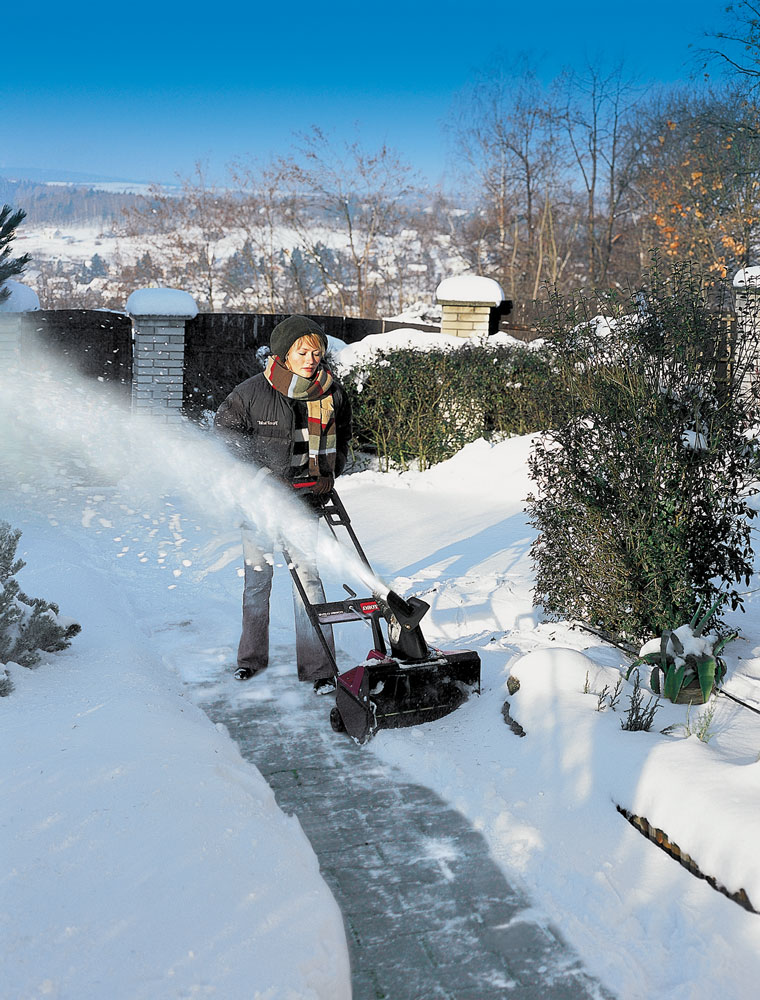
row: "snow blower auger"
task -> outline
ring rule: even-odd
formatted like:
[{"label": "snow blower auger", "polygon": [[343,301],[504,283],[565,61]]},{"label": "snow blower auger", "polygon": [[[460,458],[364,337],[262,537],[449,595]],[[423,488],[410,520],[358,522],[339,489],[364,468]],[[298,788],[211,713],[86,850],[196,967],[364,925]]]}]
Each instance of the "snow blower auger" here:
[{"label": "snow blower auger", "polygon": [[[428,645],[419,625],[430,605],[416,597],[404,599],[391,590],[385,598],[376,594],[362,599],[346,585],[347,599],[319,604],[310,603],[292,560],[285,551],[290,571],[311,623],[334,669],[336,681],[336,703],[329,716],[334,731],[345,732],[359,744],[367,742],[378,729],[410,726],[438,719],[454,710],[474,691],[480,694],[480,657],[475,651],[442,651]],[[361,620],[371,626],[373,647],[364,662],[342,673],[323,633],[323,626]],[[333,488],[317,511],[337,540],[336,526],[344,527],[361,561],[374,574],[354,532],[349,517],[337,493]],[[388,638],[387,646],[381,629],[384,621]],[[304,483],[299,489],[307,489],[314,483]]]}]

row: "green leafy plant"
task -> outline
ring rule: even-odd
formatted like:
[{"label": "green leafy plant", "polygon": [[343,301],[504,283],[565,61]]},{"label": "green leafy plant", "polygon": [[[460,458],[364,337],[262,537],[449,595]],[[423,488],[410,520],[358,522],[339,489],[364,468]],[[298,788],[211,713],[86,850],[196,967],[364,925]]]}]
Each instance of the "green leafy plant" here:
[{"label": "green leafy plant", "polygon": [[651,665],[650,686],[655,693],[675,702],[685,689],[698,687],[703,703],[707,701],[716,685],[720,683],[725,675],[726,665],[720,654],[727,643],[736,637],[737,633],[709,636],[704,635],[706,627],[715,616],[718,606],[718,601],[702,616],[703,604],[698,608],[690,623],[674,630],[666,629],[659,638],[649,642],[640,650],[639,659],[629,668],[628,675],[635,668],[644,663]]},{"label": "green leafy plant", "polygon": [[341,372],[339,376],[352,401],[355,448],[375,453],[382,468],[408,468],[413,464],[423,469],[451,457],[466,444],[477,439],[527,433],[552,426],[560,412],[559,401],[548,380],[548,355],[540,348],[473,341],[458,347],[422,351],[406,348],[374,353],[370,359]]},{"label": "green leafy plant", "polygon": [[[81,631],[80,625],[59,619],[60,610],[57,605],[39,598],[31,598],[22,592],[15,576],[26,564],[20,559],[16,559],[16,551],[21,532],[13,528],[6,522],[0,520],[0,665],[12,662],[28,667],[33,667],[39,662],[41,653],[58,651],[68,647],[72,638]],[[4,670],[5,681],[0,686],[0,693],[9,693],[12,686]]]},{"label": "green leafy plant", "polygon": [[655,258],[642,289],[623,295],[613,292],[570,298],[553,292],[548,298],[542,323],[552,353],[547,373],[561,407],[560,418],[535,443],[530,466],[536,489],[527,506],[538,535],[532,549],[536,570],[535,600],[550,619],[575,619],[617,640],[640,645],[647,636],[658,635],[691,619],[700,602],[718,605],[714,621],[720,624],[723,608],[742,606],[740,581],[749,582],[753,563],[750,522],[756,513],[747,500],[757,489],[757,449],[748,432],[754,420],[753,402],[744,389],[757,346],[753,337],[727,323],[729,309],[718,291],[688,264],[665,267]]},{"label": "green leafy plant", "polygon": [[636,669],[633,685],[633,689],[629,697],[629,704],[625,718],[621,719],[621,729],[628,731],[650,731],[653,724],[655,715],[659,704],[659,698],[654,699],[650,696],[644,705],[644,694],[640,685],[640,675]]},{"label": "green leafy plant", "polygon": [[696,735],[700,742],[709,743],[715,734],[711,728],[718,702],[714,699],[704,711],[700,713],[696,720],[691,720],[691,704],[687,708],[686,721],[681,727],[685,736]]}]

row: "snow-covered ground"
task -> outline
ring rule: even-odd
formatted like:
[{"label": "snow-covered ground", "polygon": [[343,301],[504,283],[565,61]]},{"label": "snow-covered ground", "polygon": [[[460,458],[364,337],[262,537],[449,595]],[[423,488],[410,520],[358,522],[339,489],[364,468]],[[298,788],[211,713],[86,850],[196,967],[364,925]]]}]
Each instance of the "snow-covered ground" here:
[{"label": "snow-covered ground", "polygon": [[[167,997],[202,995],[333,998],[348,995],[348,968],[341,920],[297,823],[279,813],[263,780],[188,698],[198,680],[230,691],[240,600],[240,548],[236,527],[241,511],[286,536],[295,523],[281,505],[199,436],[133,423],[95,395],[96,385],[36,375],[24,384],[0,375],[0,425],[11,428],[0,459],[1,515],[23,530],[19,554],[28,561],[18,578],[26,592],[56,601],[84,627],[70,648],[33,671],[11,668],[17,690],[1,702],[4,816],[0,846],[7,870],[0,908],[3,977],[8,996],[102,997]],[[760,919],[697,879],[634,830],[615,807],[644,816],[729,890],[743,889],[760,909],[759,716],[718,697],[709,744],[664,727],[686,723],[686,708],[661,705],[650,734],[620,729],[632,688],[626,683],[616,710],[597,711],[599,692],[621,677],[622,654],[567,624],[543,623],[531,600],[530,528],[523,513],[530,439],[473,443],[451,460],[423,473],[360,472],[342,479],[339,489],[374,568],[385,581],[432,603],[425,634],[437,645],[478,649],[483,662],[483,692],[449,717],[415,729],[380,732],[364,750],[396,764],[462,811],[483,834],[509,879],[521,884],[605,985],[620,997],[742,1000],[755,994],[760,971]],[[746,614],[735,617],[745,636],[728,647],[727,691],[760,706],[760,630],[757,595],[749,594]],[[366,655],[369,635],[353,624],[338,634],[346,668]],[[332,550],[325,557],[327,586],[355,582],[351,560]],[[283,566],[273,608],[273,626],[288,630],[292,612]],[[528,735],[521,740],[503,723],[504,698]],[[522,685],[513,697],[505,689],[510,674]],[[239,686],[238,698],[255,697],[255,686]]]}]

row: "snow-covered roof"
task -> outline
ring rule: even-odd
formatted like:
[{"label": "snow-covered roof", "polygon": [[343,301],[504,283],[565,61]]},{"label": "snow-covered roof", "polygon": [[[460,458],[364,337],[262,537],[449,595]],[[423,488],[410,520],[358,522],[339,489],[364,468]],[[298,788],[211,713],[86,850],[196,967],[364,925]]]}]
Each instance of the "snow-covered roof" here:
[{"label": "snow-covered roof", "polygon": [[739,270],[734,277],[733,282],[733,287],[760,287],[760,266],[754,266],[746,267]]},{"label": "snow-covered roof", "polygon": [[9,297],[0,303],[0,312],[18,313],[40,310],[40,302],[36,292],[28,286],[13,279],[7,279],[2,286],[10,291]]},{"label": "snow-covered roof", "polygon": [[134,316],[169,316],[191,319],[198,315],[198,307],[193,297],[186,291],[170,288],[149,288],[136,290],[130,294],[126,304],[126,312]]},{"label": "snow-covered roof", "polygon": [[495,306],[500,304],[505,298],[503,291],[498,282],[493,279],[469,274],[461,275],[444,279],[438,286],[436,290],[436,299],[440,302],[461,302],[485,304]]}]

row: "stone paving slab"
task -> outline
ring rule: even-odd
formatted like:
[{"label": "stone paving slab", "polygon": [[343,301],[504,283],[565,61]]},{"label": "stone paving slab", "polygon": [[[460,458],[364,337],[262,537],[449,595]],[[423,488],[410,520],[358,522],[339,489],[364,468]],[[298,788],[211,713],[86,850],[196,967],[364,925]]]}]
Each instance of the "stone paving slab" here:
[{"label": "stone paving slab", "polygon": [[327,720],[331,699],[316,699],[301,686],[294,708],[295,680],[276,678],[290,694],[287,709],[275,698],[240,702],[233,686],[230,697],[200,702],[213,721],[223,723],[240,747],[266,778],[284,812],[297,816],[318,857],[322,874],[343,912],[351,958],[354,1000],[608,1000],[613,996],[589,976],[556,930],[538,923],[527,899],[508,882],[489,854],[485,839],[430,789],[410,784],[398,770],[380,763],[367,747],[358,747],[345,736],[333,733]]}]

